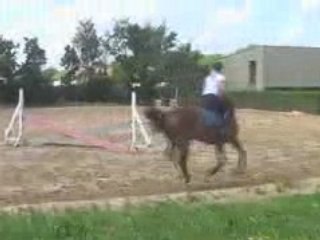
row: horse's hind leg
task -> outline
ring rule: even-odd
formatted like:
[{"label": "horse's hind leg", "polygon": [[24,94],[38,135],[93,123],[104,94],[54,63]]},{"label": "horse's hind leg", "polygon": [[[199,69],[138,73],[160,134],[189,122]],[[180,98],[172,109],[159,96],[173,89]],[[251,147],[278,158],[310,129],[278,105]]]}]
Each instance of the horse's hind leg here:
[{"label": "horse's hind leg", "polygon": [[167,140],[167,145],[165,151],[164,149],[164,154],[168,159],[169,161],[173,162],[173,164],[175,168],[178,172],[179,177],[183,177],[181,175],[180,169],[179,171],[179,166],[176,154],[178,149],[175,142],[171,140]]},{"label": "horse's hind leg", "polygon": [[215,146],[215,151],[218,163],[217,164],[217,165],[208,171],[208,177],[213,175],[215,174],[226,164],[227,158],[225,154],[225,152],[222,144],[219,144]]},{"label": "horse's hind leg", "polygon": [[246,170],[247,166],[247,154],[241,143],[238,138],[235,138],[230,141],[230,142],[235,149],[237,150],[239,158],[238,159],[238,165],[237,170],[240,172],[244,172]]},{"label": "horse's hind leg", "polygon": [[180,164],[179,164],[181,156],[181,152],[179,148],[174,144],[173,143],[171,150],[169,154],[169,160],[172,161],[173,164],[178,174],[177,176],[179,179],[184,178],[184,175],[181,168],[180,169]]},{"label": "horse's hind leg", "polygon": [[181,156],[181,152],[176,142],[171,140],[167,140],[167,145],[165,151],[164,149],[164,154],[168,159],[170,161],[174,164],[173,165],[177,172],[177,178],[182,179],[180,178],[184,178],[184,175],[181,169],[180,168],[180,164],[179,164]]},{"label": "horse's hind leg", "polygon": [[173,142],[171,140],[167,140],[166,143],[166,147],[164,151],[164,155],[169,158],[170,161],[172,161],[172,154],[175,146]]}]

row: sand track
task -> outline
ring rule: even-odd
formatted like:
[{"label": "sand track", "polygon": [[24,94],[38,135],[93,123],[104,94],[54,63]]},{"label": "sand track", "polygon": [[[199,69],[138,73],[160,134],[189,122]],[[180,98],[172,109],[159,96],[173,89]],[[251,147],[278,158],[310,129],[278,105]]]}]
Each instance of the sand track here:
[{"label": "sand track", "polygon": [[[35,144],[15,149],[10,147],[0,146],[0,207],[23,204],[37,204],[41,203],[104,199],[122,197],[167,194],[185,191],[185,186],[177,177],[171,162],[164,159],[160,151],[141,155],[116,154],[100,149],[90,149],[73,147],[53,146],[43,146]],[[215,164],[214,151],[211,147],[196,143],[192,147],[192,154],[189,160],[189,164],[192,175],[192,182],[187,189],[192,192],[279,182],[286,184],[291,182],[320,176],[320,117],[304,114],[293,114],[251,110],[238,110],[238,115],[241,128],[241,137],[248,152],[248,169],[245,175],[236,175],[233,170],[236,166],[237,157],[235,151],[228,147],[228,163],[224,171],[219,173],[208,182],[204,181],[204,172]],[[129,108],[121,107],[112,107],[95,106],[91,107],[47,108],[27,109],[28,114],[40,114],[54,121],[77,127],[81,130],[98,128],[105,125],[112,126],[128,120],[130,116]],[[26,127],[26,134],[28,141],[33,142],[58,140],[63,141],[71,141],[51,131]],[[12,109],[0,109],[0,129],[4,128],[10,116]]]}]

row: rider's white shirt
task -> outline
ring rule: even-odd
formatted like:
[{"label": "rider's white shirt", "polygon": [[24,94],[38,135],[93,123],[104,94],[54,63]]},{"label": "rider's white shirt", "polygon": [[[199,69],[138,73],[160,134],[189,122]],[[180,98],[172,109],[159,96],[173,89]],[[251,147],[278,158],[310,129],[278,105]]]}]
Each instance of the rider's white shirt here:
[{"label": "rider's white shirt", "polygon": [[203,86],[202,95],[212,94],[219,95],[220,88],[221,86],[225,81],[226,80],[224,75],[215,71],[213,71],[205,78]]}]

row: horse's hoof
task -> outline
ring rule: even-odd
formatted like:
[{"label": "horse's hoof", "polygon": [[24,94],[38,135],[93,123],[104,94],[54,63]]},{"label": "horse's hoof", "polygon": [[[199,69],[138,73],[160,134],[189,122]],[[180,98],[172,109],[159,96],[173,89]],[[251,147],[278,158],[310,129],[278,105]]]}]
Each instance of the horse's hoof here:
[{"label": "horse's hoof", "polygon": [[191,176],[189,176],[185,178],[185,184],[189,184],[191,181]]},{"label": "horse's hoof", "polygon": [[206,178],[209,178],[213,176],[219,172],[224,172],[224,170],[223,169],[219,169],[215,167],[206,171]]},{"label": "horse's hoof", "polygon": [[234,171],[235,175],[236,174],[242,175],[245,174],[246,170],[245,168],[236,168]]},{"label": "horse's hoof", "polygon": [[204,178],[204,182],[207,183],[211,182],[210,181],[210,177],[212,177],[210,175],[206,175]]},{"label": "horse's hoof", "polygon": [[182,175],[178,174],[175,176],[175,179],[180,181],[184,179],[184,177]]},{"label": "horse's hoof", "polygon": [[208,177],[212,176],[212,173],[213,169],[208,169],[207,171],[206,169],[205,176]]}]

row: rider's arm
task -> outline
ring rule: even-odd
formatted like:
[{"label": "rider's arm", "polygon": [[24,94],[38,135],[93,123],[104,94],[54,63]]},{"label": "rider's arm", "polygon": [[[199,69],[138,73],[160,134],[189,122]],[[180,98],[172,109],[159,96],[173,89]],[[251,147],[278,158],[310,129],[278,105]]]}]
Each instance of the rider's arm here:
[{"label": "rider's arm", "polygon": [[219,95],[222,96],[224,95],[225,89],[225,84],[226,80],[224,76],[222,75],[221,74],[218,78],[218,83]]}]

